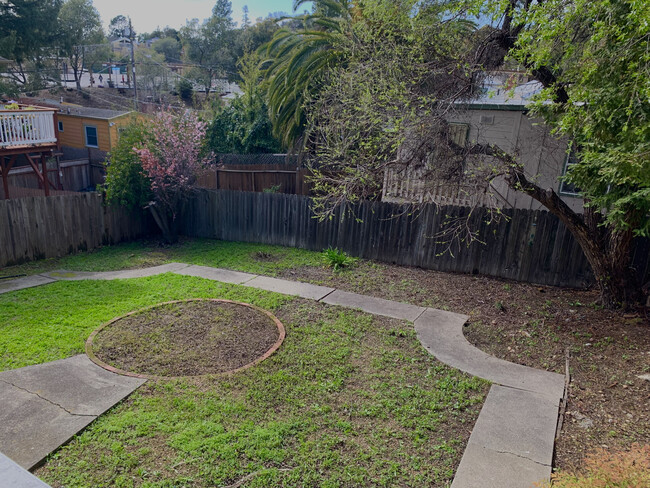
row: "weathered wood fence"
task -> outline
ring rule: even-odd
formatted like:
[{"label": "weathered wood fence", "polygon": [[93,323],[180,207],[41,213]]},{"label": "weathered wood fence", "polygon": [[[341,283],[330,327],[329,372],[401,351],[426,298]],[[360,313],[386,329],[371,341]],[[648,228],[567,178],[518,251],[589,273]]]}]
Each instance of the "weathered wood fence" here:
[{"label": "weathered wood fence", "polygon": [[[316,250],[322,250],[330,246],[344,250],[355,256],[399,264],[453,272],[480,274],[542,284],[580,287],[593,281],[590,267],[579,246],[558,219],[546,211],[508,210],[504,213],[508,218],[497,223],[487,224],[487,209],[475,209],[469,220],[470,227],[478,230],[485,244],[474,243],[469,247],[452,248],[453,254],[444,252],[448,245],[435,237],[449,217],[465,217],[470,210],[465,207],[437,207],[426,204],[416,212],[411,206],[377,202],[364,202],[352,207],[355,217],[336,212],[332,219],[321,222],[314,218],[308,196],[220,191],[201,191],[188,207],[184,219],[182,232],[188,236],[207,237],[233,241],[257,242]],[[648,275],[648,252],[647,248],[638,250],[641,274]]]},{"label": "weathered wood fence", "polygon": [[[403,265],[409,265],[444,271],[480,274],[543,284],[565,286],[583,286],[593,281],[590,268],[581,250],[569,232],[553,215],[543,211],[515,210],[504,211],[509,218],[488,225],[486,209],[475,209],[469,219],[469,226],[478,230],[485,243],[453,249],[453,255],[445,251],[448,246],[435,236],[449,217],[465,217],[470,209],[462,207],[424,205],[416,212],[411,206],[377,202],[365,202],[352,206],[353,216],[337,211],[332,218],[322,222],[314,218],[309,198],[301,195],[201,190],[188,204],[181,223],[181,232],[188,236],[289,246],[319,251],[331,246],[344,250],[355,256]],[[0,266],[61,255],[138,238],[157,231],[147,214],[104,206],[101,196],[95,192],[51,197],[33,197],[0,201]],[[650,278],[650,244],[646,240],[637,242],[634,261],[643,283]]]},{"label": "weathered wood fence", "polygon": [[153,228],[147,214],[139,212],[129,212],[123,209],[104,206],[101,195],[96,193],[81,193],[72,195],[44,197],[31,197],[0,201],[0,266],[16,264],[31,260],[59,256],[82,250],[89,250],[105,244],[111,244],[135,239],[150,233]]},{"label": "weathered wood fence", "polygon": [[233,164],[209,169],[204,171],[199,178],[198,183],[201,188],[213,190],[229,190],[253,192],[268,192],[305,195],[309,193],[309,186],[305,178],[309,172],[306,168],[292,167],[285,165],[255,165],[251,164],[237,165]]}]

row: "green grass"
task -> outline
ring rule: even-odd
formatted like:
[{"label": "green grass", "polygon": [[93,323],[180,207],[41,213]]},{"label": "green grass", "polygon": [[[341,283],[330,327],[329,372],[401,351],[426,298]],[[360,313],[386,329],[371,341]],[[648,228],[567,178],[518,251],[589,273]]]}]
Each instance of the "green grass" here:
[{"label": "green grass", "polygon": [[411,324],[252,289],[184,276],[167,274],[149,278],[111,281],[66,282],[0,295],[0,349],[3,369],[49,361],[80,352],[89,333],[101,323],[117,315],[161,301],[194,297],[217,297],[245,301],[272,310],[284,323],[288,334],[281,348],[269,359],[254,368],[227,378],[150,382],[98,420],[58,452],[36,474],[54,487],[201,487],[228,486],[246,477],[243,487],[277,487],[445,486],[451,479],[487,389],[486,383],[440,364],[421,347]]},{"label": "green grass", "polygon": [[273,309],[290,299],[286,296],[253,289],[249,289],[202,279],[189,279],[172,273],[134,280],[56,282],[43,287],[31,288],[17,292],[0,295],[0,371],[59,359],[83,352],[85,340],[93,330],[103,323],[119,315],[165,301],[192,298],[216,297],[244,301],[269,309]]},{"label": "green grass", "polygon": [[178,244],[166,247],[159,247],[156,242],[140,241],[99,248],[96,250],[63,257],[30,262],[17,266],[8,267],[0,270],[0,277],[22,274],[35,274],[58,269],[78,271],[106,271],[153,266],[172,262],[176,262],[224,268],[259,274],[274,275],[280,270],[303,266],[323,266],[322,253],[298,249],[260,244],[222,241],[211,239],[184,239]]}]

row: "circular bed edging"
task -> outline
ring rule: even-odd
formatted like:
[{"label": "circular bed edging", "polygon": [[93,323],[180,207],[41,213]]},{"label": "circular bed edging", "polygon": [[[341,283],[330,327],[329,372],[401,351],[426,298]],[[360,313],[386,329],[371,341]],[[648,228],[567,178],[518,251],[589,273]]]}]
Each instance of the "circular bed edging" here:
[{"label": "circular bed edging", "polygon": [[[85,343],[85,353],[92,362],[106,370],[121,375],[143,379],[148,379],[157,380],[164,379],[168,380],[177,379],[228,376],[250,368],[270,357],[281,345],[286,335],[284,326],[280,320],[268,311],[254,305],[225,299],[196,298],[190,299],[169,301],[160,303],[136,310],[115,318],[101,325],[91,333]],[[137,373],[126,371],[108,364],[103,361],[96,356],[93,350],[93,342],[95,338],[102,330],[116,322],[126,317],[165,305],[171,304],[193,302],[199,301],[208,301],[238,305],[247,307],[264,314],[274,322],[278,330],[279,337],[275,343],[262,355],[253,361],[235,369],[218,373],[212,373],[190,376],[165,376]]]}]

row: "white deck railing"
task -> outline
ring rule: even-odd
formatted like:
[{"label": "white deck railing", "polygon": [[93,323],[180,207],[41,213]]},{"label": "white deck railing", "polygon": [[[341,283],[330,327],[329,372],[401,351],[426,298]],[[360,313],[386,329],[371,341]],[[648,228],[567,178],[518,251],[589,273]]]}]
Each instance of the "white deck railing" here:
[{"label": "white deck railing", "polygon": [[46,110],[40,109],[26,110],[22,108],[18,110],[0,110],[0,148],[5,149],[15,146],[36,146],[56,143],[57,141],[54,123],[54,110]]}]

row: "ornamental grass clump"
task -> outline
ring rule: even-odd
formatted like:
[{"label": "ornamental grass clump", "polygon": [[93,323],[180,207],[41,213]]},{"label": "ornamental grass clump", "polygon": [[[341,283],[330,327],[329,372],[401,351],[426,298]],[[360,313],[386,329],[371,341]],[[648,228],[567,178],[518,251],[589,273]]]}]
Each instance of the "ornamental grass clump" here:
[{"label": "ornamental grass clump", "polygon": [[650,445],[641,446],[635,443],[629,451],[612,453],[601,448],[586,457],[584,470],[580,473],[562,472],[553,475],[551,484],[536,485],[545,488],[551,487],[556,488],[646,488],[650,487]]}]

